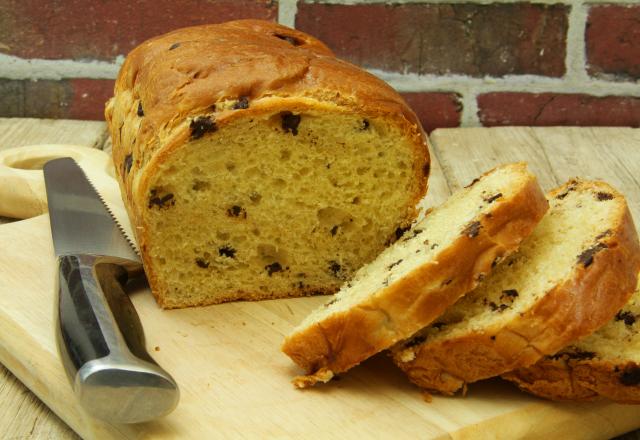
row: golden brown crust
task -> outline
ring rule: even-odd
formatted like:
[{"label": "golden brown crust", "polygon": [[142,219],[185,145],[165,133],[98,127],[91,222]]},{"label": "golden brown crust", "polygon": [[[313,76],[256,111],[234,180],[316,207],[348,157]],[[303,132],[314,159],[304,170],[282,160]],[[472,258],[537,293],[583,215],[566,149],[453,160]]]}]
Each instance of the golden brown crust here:
[{"label": "golden brown crust", "polygon": [[568,358],[564,356],[559,358],[546,357],[529,367],[519,369],[502,375],[502,377],[517,384],[520,388],[532,394],[549,399],[563,401],[590,401],[606,398],[621,403],[640,404],[640,365],[634,362],[627,362],[615,363],[598,359],[585,360]]},{"label": "golden brown crust", "polygon": [[[220,24],[185,28],[151,39],[134,49],[128,56],[120,71],[115,87],[115,96],[107,104],[105,112],[113,144],[113,157],[122,196],[134,229],[151,289],[160,305],[167,308],[185,306],[171,303],[165,297],[166,287],[157,275],[148,253],[150,236],[145,209],[150,188],[163,163],[168,162],[174,152],[190,143],[190,122],[197,116],[209,116],[215,121],[217,132],[206,136],[214,136],[235,120],[284,111],[328,111],[355,114],[370,118],[382,118],[396,126],[413,145],[416,187],[406,211],[405,223],[409,224],[417,215],[414,205],[425,195],[430,162],[426,137],[415,114],[391,87],[366,71],[334,57],[331,51],[318,40],[304,33],[273,23],[256,20],[241,20]],[[251,103],[248,109],[236,110],[219,104],[246,97]],[[257,294],[246,295],[236,292],[224,297],[213,298],[202,305],[250,296],[257,298]],[[286,292],[281,296],[302,296],[305,292]]]},{"label": "golden brown crust", "polygon": [[[445,394],[453,394],[469,383],[496,376],[515,369],[532,365],[545,355],[556,353],[568,344],[594,331],[607,323],[628,300],[636,287],[637,274],[640,267],[640,247],[631,216],[626,206],[619,223],[603,241],[608,247],[599,252],[588,267],[577,264],[570,279],[556,286],[531,308],[504,326],[469,332],[461,336],[422,344],[417,349],[413,360],[404,363],[398,351],[394,355],[395,361],[414,383],[421,387]],[[623,197],[607,184],[608,191],[618,197]],[[549,194],[552,198],[564,189],[567,185]]]},{"label": "golden brown crust", "polygon": [[411,335],[431,322],[462,295],[475,287],[481,277],[490,272],[495,260],[514,251],[522,239],[530,234],[548,208],[548,203],[534,176],[529,175],[529,179],[522,190],[510,200],[504,200],[494,208],[491,216],[483,216],[477,219],[482,225],[477,236],[473,238],[463,235],[436,257],[436,261],[426,263],[357,307],[331,315],[324,320],[286,338],[282,350],[310,375],[310,380],[304,382],[298,381],[298,385],[308,386],[314,384],[313,375],[319,371],[343,372],[376,353]]}]

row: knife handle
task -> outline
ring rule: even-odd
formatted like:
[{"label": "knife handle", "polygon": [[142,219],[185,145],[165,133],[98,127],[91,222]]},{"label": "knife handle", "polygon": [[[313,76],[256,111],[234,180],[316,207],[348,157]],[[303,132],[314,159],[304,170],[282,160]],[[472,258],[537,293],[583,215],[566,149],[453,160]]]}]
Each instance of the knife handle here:
[{"label": "knife handle", "polygon": [[166,415],[174,409],[179,400],[179,390],[173,378],[156,363],[146,351],[143,329],[136,311],[122,287],[127,280],[132,262],[102,256],[84,255],[66,255],[58,258],[59,276],[57,322],[57,342],[64,366],[75,393],[84,409],[97,418],[118,423],[138,423]]}]

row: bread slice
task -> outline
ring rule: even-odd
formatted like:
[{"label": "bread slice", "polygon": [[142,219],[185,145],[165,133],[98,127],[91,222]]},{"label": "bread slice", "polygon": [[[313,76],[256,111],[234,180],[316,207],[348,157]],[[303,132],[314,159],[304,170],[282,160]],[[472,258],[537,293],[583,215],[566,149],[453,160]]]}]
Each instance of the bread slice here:
[{"label": "bread slice", "polygon": [[551,208],[531,236],[475,290],[464,297],[433,324],[410,339],[394,347],[393,359],[415,384],[432,391],[451,395],[469,383],[533,364],[545,355],[555,353],[563,347],[603,326],[625,303],[633,292],[640,263],[640,245],[624,196],[603,182],[573,180],[549,194]]},{"label": "bread slice", "polygon": [[249,300],[332,293],[362,265],[372,260],[417,217],[416,205],[426,192],[430,164],[426,137],[417,119],[398,93],[378,78],[333,56],[328,47],[309,35],[271,22],[245,20],[181,29],[143,43],[129,54],[116,81],[114,98],[107,104],[106,115],[113,143],[113,156],[124,202],[136,234],[150,286],[161,307],[170,308],[211,304],[240,299]]},{"label": "bread slice", "polygon": [[603,327],[594,333],[567,347],[554,355],[545,357],[530,367],[523,368],[507,373],[501,377],[516,383],[522,389],[539,396],[555,400],[577,400],[586,401],[606,398],[622,403],[640,404],[640,282],[634,294],[626,305]]},{"label": "bread slice", "polygon": [[526,170],[526,164],[520,163],[499,167],[489,172],[452,196],[447,202],[432,211],[400,240],[380,254],[376,260],[358,271],[354,279],[346,283],[335,297],[305,319],[284,342],[282,350],[309,374],[295,380],[296,386],[305,387],[320,381],[326,382],[335,374],[345,371],[376,353],[411,335],[429,323],[486,276],[500,259],[517,248],[522,239],[530,234],[549,206],[534,176]]}]

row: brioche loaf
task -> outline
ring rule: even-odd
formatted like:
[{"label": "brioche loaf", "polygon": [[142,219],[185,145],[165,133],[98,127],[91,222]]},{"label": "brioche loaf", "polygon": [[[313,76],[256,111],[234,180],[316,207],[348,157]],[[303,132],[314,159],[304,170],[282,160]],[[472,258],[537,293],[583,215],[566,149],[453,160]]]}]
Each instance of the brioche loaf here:
[{"label": "brioche loaf", "polygon": [[567,345],[606,324],[626,302],[635,289],[640,263],[640,248],[635,228],[624,197],[606,183],[573,180],[549,194],[551,208],[532,235],[523,242],[518,252],[510,256],[476,289],[465,296],[434,323],[410,339],[394,347],[393,358],[415,384],[432,391],[451,394],[465,387],[467,383],[499,375],[517,368],[531,365],[545,355],[555,353]]},{"label": "brioche loaf", "polygon": [[491,271],[499,260],[517,248],[521,240],[529,234],[547,210],[548,204],[534,176],[526,170],[526,164],[519,163],[500,167],[486,174],[455,194],[442,205],[432,211],[400,240],[380,254],[376,260],[359,270],[353,279],[345,284],[337,295],[303,321],[285,341],[281,349],[309,374],[294,380],[295,386],[304,387],[330,380],[334,374],[345,371],[376,353],[411,335],[429,323]]},{"label": "brioche loaf", "polygon": [[399,237],[417,215],[415,205],[426,192],[429,163],[427,140],[414,113],[391,87],[363,70],[337,59],[323,43],[301,32],[268,22],[245,20],[178,30],[145,42],[129,54],[116,81],[114,97],[108,102],[105,112],[113,144],[113,157],[124,202],[134,229],[152,291],[161,306],[167,308],[212,304],[230,300],[272,298],[336,292],[343,281]]},{"label": "brioche loaf", "polygon": [[518,384],[522,389],[539,396],[556,400],[595,400],[602,397],[622,403],[640,403],[640,335],[638,318],[640,318],[640,282],[634,294],[627,304],[618,312],[612,320],[596,332],[565,348],[554,355],[547,356],[531,366],[506,373],[503,377]]}]

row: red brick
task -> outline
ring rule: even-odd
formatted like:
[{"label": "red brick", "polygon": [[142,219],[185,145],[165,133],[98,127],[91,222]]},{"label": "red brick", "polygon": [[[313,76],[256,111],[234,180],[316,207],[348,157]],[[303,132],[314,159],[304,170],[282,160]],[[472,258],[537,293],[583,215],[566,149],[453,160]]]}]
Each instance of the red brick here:
[{"label": "red brick", "polygon": [[623,78],[640,79],[640,6],[616,6],[604,5],[590,7],[585,37],[588,68],[589,74],[597,77],[606,74],[613,74]]},{"label": "red brick", "polygon": [[48,1],[36,0],[1,0],[0,8],[0,51],[26,58],[37,58],[56,59],[62,58],[111,60],[118,55],[123,55],[148,38],[182,27],[199,24],[214,23],[243,18],[257,18],[275,21],[277,17],[277,2],[266,0],[123,0],[101,1],[69,0]]},{"label": "red brick", "polygon": [[456,127],[460,125],[462,106],[459,95],[455,93],[441,92],[420,92],[416,93],[401,93],[405,100],[418,116],[425,130],[429,132],[437,128]]},{"label": "red brick", "polygon": [[67,112],[68,118],[75,119],[104,120],[104,107],[107,100],[113,96],[114,80],[76,79],[71,79],[69,82],[71,90],[71,97],[69,103]]},{"label": "red brick", "polygon": [[478,114],[483,125],[488,126],[502,126],[506,125],[527,126],[625,126],[640,127],[640,98],[624,96],[612,96],[598,97],[582,94],[562,94],[548,93],[534,94],[526,93],[506,92],[504,93],[489,93],[481,95],[477,99],[479,110]]},{"label": "red brick", "polygon": [[396,5],[374,4],[344,5],[304,3],[299,2],[296,27],[318,37],[325,42],[341,57],[368,68],[379,68],[387,71],[408,72],[423,74],[441,74],[456,73],[477,76],[502,76],[512,74],[534,74],[558,77],[565,73],[566,36],[569,7],[565,5],[537,5],[528,3],[479,5],[469,4],[410,4]]},{"label": "red brick", "polygon": [[104,105],[106,101],[113,93],[113,80],[74,79],[66,80],[41,80],[37,81],[0,79],[0,117],[68,118],[73,119],[103,120]]}]

